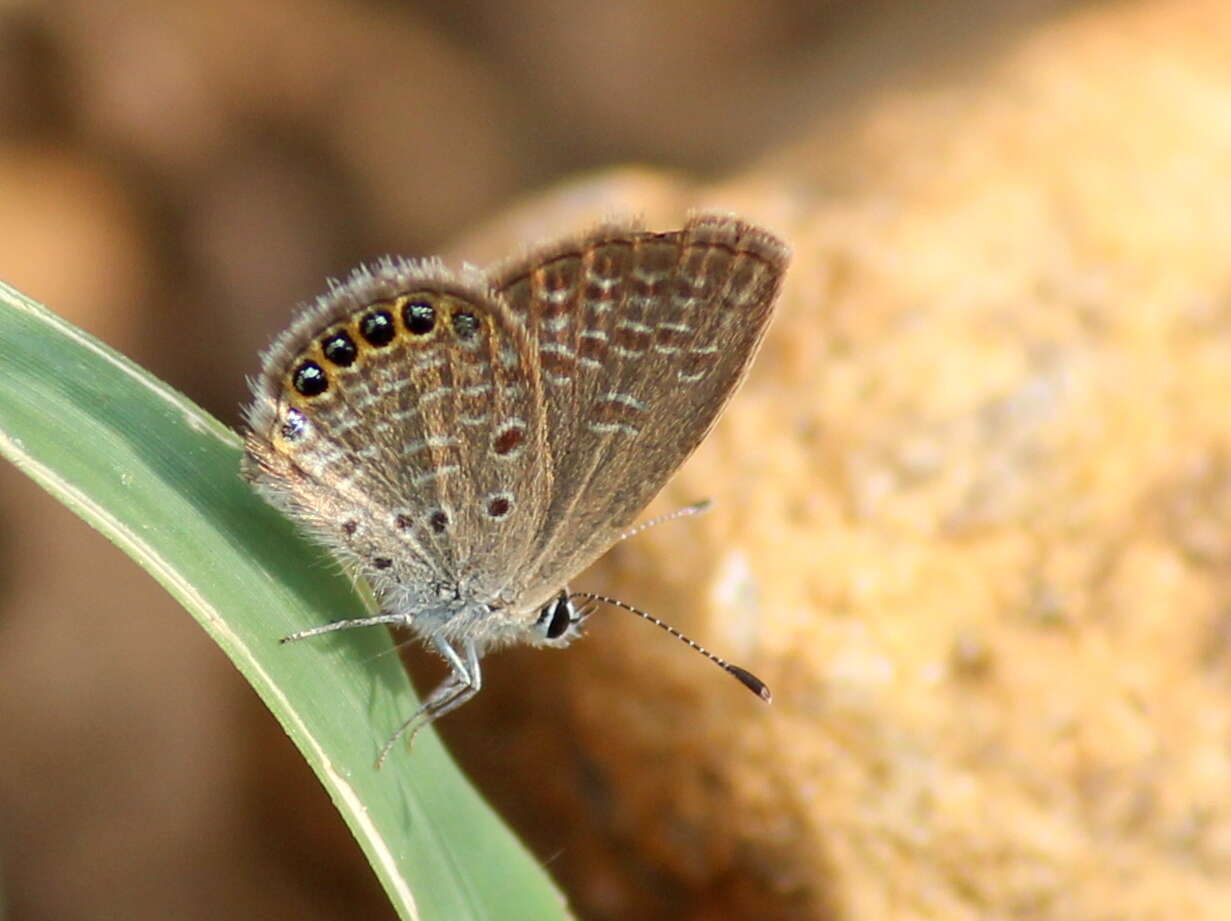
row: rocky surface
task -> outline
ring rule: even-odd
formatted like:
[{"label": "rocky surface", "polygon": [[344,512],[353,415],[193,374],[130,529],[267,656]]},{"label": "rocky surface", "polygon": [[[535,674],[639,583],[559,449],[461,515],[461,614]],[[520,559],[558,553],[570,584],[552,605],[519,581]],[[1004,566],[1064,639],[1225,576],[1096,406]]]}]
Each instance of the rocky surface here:
[{"label": "rocky surface", "polygon": [[[642,2],[601,20],[612,40],[596,42],[582,2],[528,39],[481,2],[390,18],[380,5],[262,4],[262,14],[195,4],[156,24],[135,4],[13,7],[2,32],[0,190],[16,217],[1,227],[0,272],[234,421],[257,351],[324,275],[386,250],[452,253],[478,262],[622,210],[669,228],[692,206],[734,209],[781,232],[796,249],[777,319],[748,382],[716,431],[650,510],[658,513],[710,496],[711,514],[659,526],[618,547],[578,583],[644,607],[767,680],[776,696],[770,708],[653,627],[611,610],[570,650],[492,656],[483,695],[444,726],[469,771],[545,860],[585,919],[1219,919],[1231,916],[1231,413],[1231,10],[1215,0],[1147,0],[1079,6],[940,4],[930,16],[888,2],[848,19],[778,2],[750,29],[728,3],[660,60],[637,59],[640,36],[681,31],[691,5]],[[378,917],[388,909],[349,838],[279,732],[191,622],[103,541],[10,470],[3,475],[3,606],[0,610],[0,749],[3,890],[16,916],[237,917]],[[673,169],[624,168],[561,180],[569,170],[636,158]],[[421,685],[436,666],[411,662]]]}]

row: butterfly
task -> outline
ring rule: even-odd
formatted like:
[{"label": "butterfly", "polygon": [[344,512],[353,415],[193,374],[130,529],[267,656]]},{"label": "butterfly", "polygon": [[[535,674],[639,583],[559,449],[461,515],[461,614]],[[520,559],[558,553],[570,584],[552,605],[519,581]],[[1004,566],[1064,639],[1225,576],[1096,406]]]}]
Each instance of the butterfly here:
[{"label": "butterfly", "polygon": [[[258,492],[371,585],[380,613],[303,630],[287,640],[379,624],[410,628],[443,657],[451,672],[383,747],[378,765],[397,742],[470,699],[480,690],[482,655],[506,645],[564,646],[577,636],[590,602],[611,600],[566,589],[567,583],[614,544],[706,435],[745,376],[767,329],[790,255],[786,245],[763,229],[727,215],[699,214],[677,231],[652,233],[631,222],[614,222],[544,245],[486,270],[446,268],[439,260],[388,259],[356,270],[305,308],[264,354],[248,410],[243,474]],[[768,701],[766,685],[632,606],[613,602],[647,617],[707,655]]]}]

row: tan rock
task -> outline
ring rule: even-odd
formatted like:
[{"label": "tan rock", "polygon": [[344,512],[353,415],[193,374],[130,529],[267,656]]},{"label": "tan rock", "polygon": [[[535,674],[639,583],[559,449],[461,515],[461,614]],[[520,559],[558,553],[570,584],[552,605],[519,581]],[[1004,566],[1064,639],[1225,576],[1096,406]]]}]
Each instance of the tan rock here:
[{"label": "tan rock", "polygon": [[[596,619],[589,638],[566,653],[493,657],[487,707],[445,728],[505,798],[586,916],[722,918],[1231,918],[1231,760],[1227,646],[1231,544],[1231,8],[1212,1],[1097,5],[1022,35],[999,56],[922,88],[902,89],[719,186],[675,192],[689,204],[728,206],[783,232],[797,250],[778,317],[752,376],[716,431],[651,510],[658,513],[709,495],[717,507],[707,518],[664,525],[616,549],[583,582],[649,609],[768,680],[776,695],[769,709],[670,639],[616,611]],[[502,719],[500,758],[473,720]],[[552,714],[544,727],[519,716],[539,706]],[[627,205],[657,215],[655,201]],[[587,194],[603,201],[601,177]]]}]

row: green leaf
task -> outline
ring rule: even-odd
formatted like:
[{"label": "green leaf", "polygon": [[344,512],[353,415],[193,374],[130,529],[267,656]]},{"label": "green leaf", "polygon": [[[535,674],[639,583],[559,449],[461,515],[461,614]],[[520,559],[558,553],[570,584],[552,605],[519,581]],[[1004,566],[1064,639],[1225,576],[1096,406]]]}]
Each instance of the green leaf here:
[{"label": "green leaf", "polygon": [[192,614],[237,666],[291,736],[334,800],[402,918],[449,921],[568,918],[562,897],[539,866],[467,782],[430,730],[418,735],[413,751],[398,747],[380,772],[373,764],[381,743],[417,704],[386,630],[354,630],[283,647],[277,640],[292,631],[365,612],[355,590],[333,562],[254,495],[239,476],[240,441],[236,434],[149,373],[0,282],[0,452],[149,571]]}]

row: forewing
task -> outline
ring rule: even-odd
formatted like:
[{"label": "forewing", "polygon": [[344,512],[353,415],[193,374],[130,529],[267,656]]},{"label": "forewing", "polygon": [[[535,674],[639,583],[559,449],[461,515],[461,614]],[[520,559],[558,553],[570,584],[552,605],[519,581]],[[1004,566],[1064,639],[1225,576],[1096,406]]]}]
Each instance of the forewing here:
[{"label": "forewing", "polygon": [[546,514],[526,571],[525,597],[536,598],[559,588],[609,547],[700,443],[743,378],[766,329],[789,255],[785,245],[766,232],[729,217],[702,215],[674,233],[648,233],[629,225],[607,225],[580,239],[559,243],[494,272],[492,285],[526,329],[540,364],[552,474]]}]

